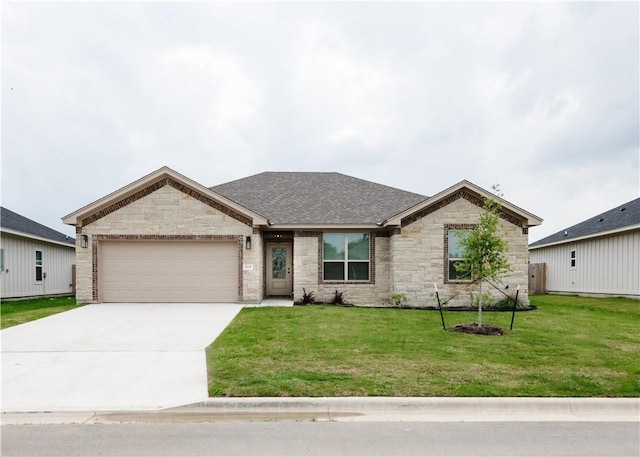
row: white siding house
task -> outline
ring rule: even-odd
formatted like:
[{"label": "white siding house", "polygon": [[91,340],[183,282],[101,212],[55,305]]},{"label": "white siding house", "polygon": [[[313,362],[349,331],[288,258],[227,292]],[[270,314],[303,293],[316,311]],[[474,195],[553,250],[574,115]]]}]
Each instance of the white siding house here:
[{"label": "white siding house", "polygon": [[75,240],[63,234],[11,211],[5,208],[0,208],[0,286],[1,298],[11,298],[49,295],[72,294],[72,266],[75,262]]},{"label": "white siding house", "polygon": [[529,247],[531,264],[546,263],[546,288],[548,293],[570,293],[590,295],[625,296],[640,299],[640,198],[639,198],[533,243]]}]

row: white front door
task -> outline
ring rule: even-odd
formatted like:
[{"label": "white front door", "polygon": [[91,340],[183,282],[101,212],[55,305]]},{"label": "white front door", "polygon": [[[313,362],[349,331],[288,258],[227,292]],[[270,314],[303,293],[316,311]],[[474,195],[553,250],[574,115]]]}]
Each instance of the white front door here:
[{"label": "white front door", "polygon": [[292,296],[292,246],[288,243],[267,243],[267,296]]}]

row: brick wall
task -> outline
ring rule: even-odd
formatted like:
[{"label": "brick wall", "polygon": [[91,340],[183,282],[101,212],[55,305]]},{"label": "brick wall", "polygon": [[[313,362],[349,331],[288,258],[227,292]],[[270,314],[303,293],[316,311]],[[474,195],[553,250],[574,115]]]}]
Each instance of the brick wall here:
[{"label": "brick wall", "polygon": [[[242,264],[254,264],[253,270],[244,271],[239,264],[242,284],[241,288],[242,292],[241,301],[259,301],[262,297],[262,278],[260,274],[262,261],[260,237],[253,234],[252,227],[212,206],[169,185],[165,185],[100,217],[86,220],[91,222],[77,230],[77,287],[76,296],[79,303],[96,302],[94,267],[95,263],[94,254],[98,252],[94,235],[119,235],[162,236],[165,240],[175,236],[184,239],[196,239],[200,236],[212,236],[242,237],[249,235],[253,237],[253,245],[251,250],[243,249],[240,257]],[[89,248],[80,247],[81,235],[87,235],[89,239]]]},{"label": "brick wall", "polygon": [[[393,255],[391,261],[391,282],[393,291],[407,294],[411,305],[419,306],[433,304],[434,282],[438,285],[441,298],[455,297],[449,302],[450,306],[469,305],[469,293],[477,291],[477,284],[470,286],[466,283],[458,284],[447,284],[446,277],[445,236],[447,225],[456,226],[475,224],[482,209],[478,205],[464,198],[460,198],[402,227],[401,233],[393,235],[390,242]],[[500,229],[504,233],[509,244],[508,258],[513,270],[502,278],[502,282],[509,284],[514,289],[519,283],[521,287],[519,298],[528,303],[527,287],[528,269],[528,236],[525,229],[504,218],[500,218]],[[489,291],[497,299],[504,296],[490,286],[484,285],[482,291]]]},{"label": "brick wall", "polygon": [[323,282],[322,277],[322,255],[321,250],[322,232],[297,232],[294,239],[294,299],[301,299],[303,286],[308,292],[313,291],[316,299],[327,303],[337,290],[343,293],[346,301],[360,305],[377,305],[387,300],[389,296],[389,284],[390,274],[389,263],[390,257],[388,236],[376,236],[372,233],[373,256],[369,282],[364,283],[352,282]]}]

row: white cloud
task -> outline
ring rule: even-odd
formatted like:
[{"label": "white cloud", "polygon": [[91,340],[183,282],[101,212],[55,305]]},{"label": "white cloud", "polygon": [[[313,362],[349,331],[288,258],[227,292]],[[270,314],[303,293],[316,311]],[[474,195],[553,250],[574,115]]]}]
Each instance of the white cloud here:
[{"label": "white cloud", "polygon": [[532,241],[638,196],[639,114],[639,6],[632,3],[190,3],[7,3],[2,6],[2,194],[4,206],[72,235],[73,231],[60,223],[58,218],[165,164],[208,186],[266,170],[337,171],[425,194],[433,194],[464,178],[487,188],[499,182],[508,200],[545,218],[544,226],[532,230]]}]

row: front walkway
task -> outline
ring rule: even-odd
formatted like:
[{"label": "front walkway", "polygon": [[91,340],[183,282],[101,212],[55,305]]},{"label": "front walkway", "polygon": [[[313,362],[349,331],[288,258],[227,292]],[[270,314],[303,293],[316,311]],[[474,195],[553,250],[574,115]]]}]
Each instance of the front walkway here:
[{"label": "front walkway", "polygon": [[200,401],[208,397],[205,349],[224,329],[243,307],[238,304],[105,304],[89,305],[1,331],[2,351],[2,412],[59,411],[153,410]]},{"label": "front walkway", "polygon": [[289,298],[275,297],[269,297],[264,299],[258,304],[249,304],[245,307],[267,307],[271,306],[280,307],[288,307],[293,306],[293,299]]}]

